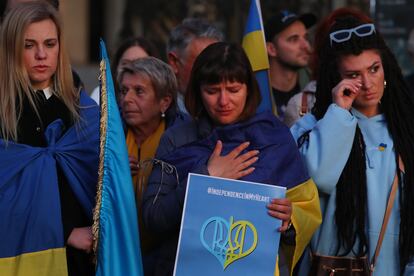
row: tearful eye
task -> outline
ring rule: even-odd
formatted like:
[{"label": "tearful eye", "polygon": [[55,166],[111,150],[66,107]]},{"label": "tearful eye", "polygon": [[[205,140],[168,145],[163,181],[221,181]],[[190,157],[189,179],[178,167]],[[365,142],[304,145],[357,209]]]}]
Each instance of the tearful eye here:
[{"label": "tearful eye", "polygon": [[346,78],[351,79],[356,79],[359,75],[356,73],[349,73],[351,74],[347,74],[346,77]]},{"label": "tearful eye", "polygon": [[379,70],[379,66],[376,66],[372,67],[370,71],[372,72],[370,73],[375,73]]}]

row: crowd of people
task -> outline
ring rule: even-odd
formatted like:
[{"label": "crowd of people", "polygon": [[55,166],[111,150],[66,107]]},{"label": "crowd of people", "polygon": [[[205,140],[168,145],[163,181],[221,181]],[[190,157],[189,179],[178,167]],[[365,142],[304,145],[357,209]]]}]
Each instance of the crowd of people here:
[{"label": "crowd of people", "polygon": [[[173,275],[188,174],[193,173],[225,178],[245,180],[286,187],[286,198],[272,198],[265,211],[273,218],[283,221],[279,229],[281,240],[275,274],[284,275],[414,275],[414,199],[414,97],[394,56],[370,17],[359,11],[340,7],[318,22],[314,14],[298,15],[288,11],[278,12],[265,23],[265,35],[270,67],[269,73],[275,111],[256,112],[262,97],[248,58],[240,44],[226,42],[223,33],[203,19],[188,18],[172,30],[167,45],[167,62],[162,61],[152,43],[143,37],[134,37],[121,42],[113,57],[111,69],[124,130],[136,203],[142,256],[145,275]],[[88,96],[78,75],[72,70],[65,46],[57,1],[34,0],[8,6],[1,23],[0,56],[3,66],[0,77],[0,271],[12,271],[9,275],[94,275],[91,228],[98,173],[99,147],[99,88]],[[309,39],[308,29],[317,24],[313,48]],[[35,270],[28,263],[36,263]]]}]

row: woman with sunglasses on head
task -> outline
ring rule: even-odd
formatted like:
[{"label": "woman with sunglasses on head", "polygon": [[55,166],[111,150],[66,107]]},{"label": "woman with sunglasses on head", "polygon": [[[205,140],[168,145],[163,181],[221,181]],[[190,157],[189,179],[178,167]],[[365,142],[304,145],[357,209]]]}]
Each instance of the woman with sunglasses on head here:
[{"label": "woman with sunglasses on head", "polygon": [[[291,250],[289,265],[297,262],[312,234],[320,222],[319,204],[315,185],[308,176],[288,129],[270,111],[256,115],[256,110],[260,102],[260,92],[248,59],[240,45],[221,42],[211,45],[202,51],[195,61],[191,74],[185,100],[186,108],[192,116],[193,120],[179,126],[168,129],[161,139],[156,155],[158,159],[150,177],[143,201],[144,222],[149,229],[160,234],[163,238],[158,248],[158,256],[155,275],[171,275],[174,264],[188,173],[192,172],[206,175],[264,183],[287,187],[287,199],[273,199],[263,211],[283,221],[281,229],[274,229],[283,233],[282,243]],[[289,225],[293,226],[286,232]],[[297,235],[293,236],[295,228]]]},{"label": "woman with sunglasses on head", "polygon": [[45,1],[32,1],[18,5],[9,11],[1,26],[0,55],[2,66],[0,73],[0,275],[94,275],[95,271],[90,254],[92,247],[92,212],[95,205],[95,200],[99,153],[99,110],[92,100],[83,92],[74,87],[71,68],[63,39],[62,27],[57,10]]},{"label": "woman with sunglasses on head", "polygon": [[319,66],[319,55],[320,49],[323,45],[323,38],[337,18],[347,14],[354,16],[367,23],[372,23],[372,20],[366,15],[358,11],[351,8],[343,7],[345,8],[340,8],[334,11],[322,20],[321,20],[315,30],[313,45],[313,49],[309,65],[312,73],[311,80],[304,88],[301,92],[292,97],[289,101],[286,107],[285,116],[283,122],[289,127],[290,127],[307,113],[310,113],[315,103],[316,82],[319,72],[318,64]]},{"label": "woman with sunglasses on head", "polygon": [[[414,275],[414,211],[414,120],[414,101],[409,92],[395,58],[374,25],[358,16],[344,14],[335,20],[324,38],[319,53],[319,76],[317,81],[316,102],[312,114],[307,115],[295,124],[291,129],[308,167],[311,176],[317,184],[321,201],[321,208],[324,215],[322,225],[313,238],[311,245],[313,257],[310,275],[327,275],[334,273],[341,275],[368,275],[360,271],[369,269],[365,264],[375,265],[374,275]],[[396,191],[395,201],[392,200],[392,186]],[[367,256],[367,262],[361,265],[362,256]],[[388,222],[384,217],[388,209],[389,216]],[[328,258],[333,256],[346,258]]]}]

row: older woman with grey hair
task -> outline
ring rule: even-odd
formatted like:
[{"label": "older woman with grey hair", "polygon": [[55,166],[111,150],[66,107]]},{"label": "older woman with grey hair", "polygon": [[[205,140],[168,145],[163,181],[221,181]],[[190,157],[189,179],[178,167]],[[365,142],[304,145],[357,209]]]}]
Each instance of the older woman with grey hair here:
[{"label": "older woman with grey hair", "polygon": [[146,160],[151,160],[154,156],[159,143],[159,140],[165,129],[179,121],[184,120],[184,116],[177,111],[176,102],[177,92],[177,80],[171,68],[165,62],[153,57],[145,57],[130,62],[123,66],[119,72],[117,79],[119,84],[118,101],[121,110],[121,114],[126,126],[126,140],[128,148],[131,172],[134,179],[134,185],[137,201],[141,198],[145,183],[138,183],[143,173],[142,168]]},{"label": "older woman with grey hair", "polygon": [[[177,92],[177,80],[170,66],[158,59],[153,57],[144,57],[123,65],[118,74],[117,79],[119,86],[118,100],[121,110],[121,114],[126,126],[126,140],[128,151],[131,173],[132,176],[138,211],[140,213],[142,195],[147,183],[147,179],[151,171],[151,162],[158,147],[159,141],[162,135],[167,128],[181,121],[185,120],[185,116],[177,111],[176,102]],[[140,228],[142,249],[144,254],[151,240],[141,223]]]}]

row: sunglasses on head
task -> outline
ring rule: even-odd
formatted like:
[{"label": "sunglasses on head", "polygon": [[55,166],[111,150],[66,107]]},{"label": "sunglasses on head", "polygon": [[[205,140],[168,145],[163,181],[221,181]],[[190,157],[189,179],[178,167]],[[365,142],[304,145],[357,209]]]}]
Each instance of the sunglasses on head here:
[{"label": "sunglasses on head", "polygon": [[340,43],[341,43],[350,39],[353,33],[360,37],[363,37],[371,35],[375,32],[375,28],[374,24],[370,23],[366,24],[363,24],[358,26],[354,28],[338,30],[331,33],[330,34],[330,39],[331,47],[333,42]]}]

